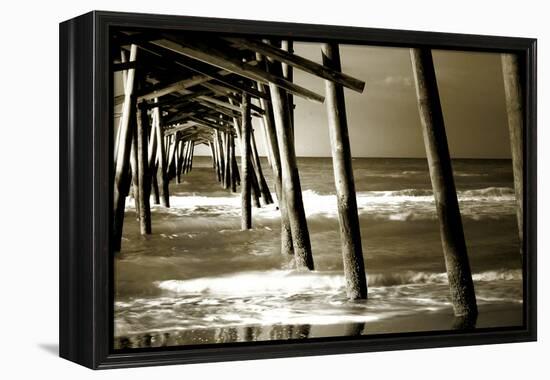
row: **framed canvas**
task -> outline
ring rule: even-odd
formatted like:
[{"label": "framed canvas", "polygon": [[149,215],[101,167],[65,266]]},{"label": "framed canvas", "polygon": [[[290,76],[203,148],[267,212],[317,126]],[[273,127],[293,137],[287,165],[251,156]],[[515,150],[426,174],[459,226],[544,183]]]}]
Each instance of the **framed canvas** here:
[{"label": "framed canvas", "polygon": [[518,38],[95,11],[60,23],[60,356],[93,369],[528,341],[536,340],[536,39]]}]

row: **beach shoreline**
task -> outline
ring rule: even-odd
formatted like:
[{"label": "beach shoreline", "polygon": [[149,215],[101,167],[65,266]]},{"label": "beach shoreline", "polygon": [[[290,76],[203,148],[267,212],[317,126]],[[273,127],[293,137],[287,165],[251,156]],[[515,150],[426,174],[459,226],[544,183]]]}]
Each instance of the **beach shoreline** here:
[{"label": "beach shoreline", "polygon": [[401,315],[383,319],[357,323],[343,323],[323,325],[286,325],[282,324],[268,325],[244,325],[204,328],[194,328],[170,331],[142,333],[124,336],[114,336],[114,349],[119,350],[141,348],[151,348],[181,346],[189,346],[212,344],[280,341],[359,336],[370,336],[382,334],[433,333],[441,333],[449,331],[473,331],[494,328],[513,328],[522,326],[523,312],[522,303],[511,303],[485,304],[479,307],[479,315],[475,324],[475,328],[471,328],[455,317],[450,307],[434,311],[426,311],[413,314]]}]

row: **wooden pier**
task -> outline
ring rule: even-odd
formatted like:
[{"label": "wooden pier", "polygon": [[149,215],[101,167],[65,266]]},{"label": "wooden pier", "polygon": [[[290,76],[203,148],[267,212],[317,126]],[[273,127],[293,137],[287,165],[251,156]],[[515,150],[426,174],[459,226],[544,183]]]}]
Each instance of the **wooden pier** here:
[{"label": "wooden pier", "polygon": [[[339,46],[332,42],[320,45],[319,53],[323,63],[319,64],[295,54],[292,41],[225,38],[192,34],[135,32],[119,32],[114,36],[113,71],[122,71],[125,93],[114,100],[122,111],[115,138],[112,244],[115,252],[120,251],[126,196],[134,195],[141,235],[152,234],[150,202],[170,208],[169,181],[179,182],[193,169],[194,148],[202,143],[210,149],[213,173],[221,187],[231,192],[240,191],[242,211],[241,228],[247,230],[254,227],[254,208],[272,204],[274,200],[264,175],[266,169],[272,171],[274,191],[281,217],[281,253],[293,257],[297,271],[315,269],[296,156],[294,130],[301,127],[294,117],[294,97],[326,104],[331,144],[343,260],[349,299],[367,299],[367,282],[358,214],[344,94],[344,88],[361,93],[366,83],[342,72]],[[440,226],[443,251],[456,316],[475,316],[478,311],[464,236],[432,57],[430,49],[411,49],[412,67],[415,79],[420,116]],[[518,200],[518,221],[521,227],[521,99],[514,57],[504,57],[503,61]],[[318,94],[293,82],[293,70],[305,71],[325,81],[325,95]],[[259,135],[264,143],[269,167],[263,169],[255,140]]]}]

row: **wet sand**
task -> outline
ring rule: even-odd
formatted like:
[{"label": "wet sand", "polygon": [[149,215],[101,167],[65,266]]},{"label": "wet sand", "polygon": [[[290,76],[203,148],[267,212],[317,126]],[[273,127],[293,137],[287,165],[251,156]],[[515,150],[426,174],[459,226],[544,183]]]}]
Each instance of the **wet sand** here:
[{"label": "wet sand", "polygon": [[522,303],[508,303],[501,304],[480,306],[478,318],[473,328],[468,322],[455,318],[451,308],[430,312],[425,312],[362,323],[348,323],[325,325],[247,325],[231,327],[209,328],[178,330],[170,332],[139,334],[129,336],[115,337],[114,344],[114,349],[148,348],[152,347],[191,346],[208,344],[239,343],[266,341],[278,341],[336,337],[365,336],[381,334],[425,332],[440,332],[456,330],[470,331],[478,329],[522,326]]}]

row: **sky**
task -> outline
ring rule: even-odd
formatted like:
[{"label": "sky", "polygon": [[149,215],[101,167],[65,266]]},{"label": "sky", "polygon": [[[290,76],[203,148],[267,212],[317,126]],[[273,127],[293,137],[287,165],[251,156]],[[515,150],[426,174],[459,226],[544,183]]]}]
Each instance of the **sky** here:
[{"label": "sky", "polygon": [[[348,125],[353,157],[425,157],[425,155],[409,50],[405,48],[372,47],[356,45],[340,45],[342,71],[367,83],[362,94],[345,88],[345,97]],[[511,158],[500,54],[434,50],[433,55],[438,85],[450,151],[452,158]],[[326,105],[295,96],[295,142],[297,155],[328,157],[331,153]],[[294,69],[294,82],[319,94],[325,94],[325,84],[322,78]],[[321,45],[317,43],[295,43],[295,53],[321,64]],[[259,154],[265,155],[264,138],[258,120],[252,117]],[[115,76],[115,95],[122,94],[121,75]],[[196,155],[210,155],[209,149],[203,145],[195,148]]]},{"label": "sky", "polygon": [[[340,45],[343,72],[366,82],[365,90],[361,94],[345,88],[348,125],[353,157],[425,157],[425,153],[413,79],[409,50],[405,48],[370,47],[355,45]],[[463,52],[433,50],[433,56],[451,156],[455,158],[510,158],[510,151],[500,55],[493,53]],[[295,96],[295,124],[296,152],[298,156],[330,156],[330,143],[325,104],[317,103]],[[294,69],[294,82],[320,94],[324,94],[324,80],[296,69]],[[318,43],[295,43],[295,53],[321,64],[321,49]],[[257,120],[253,120],[258,148],[262,156],[265,152],[262,135]],[[195,154],[209,154],[208,150],[203,146],[196,149]]]}]

